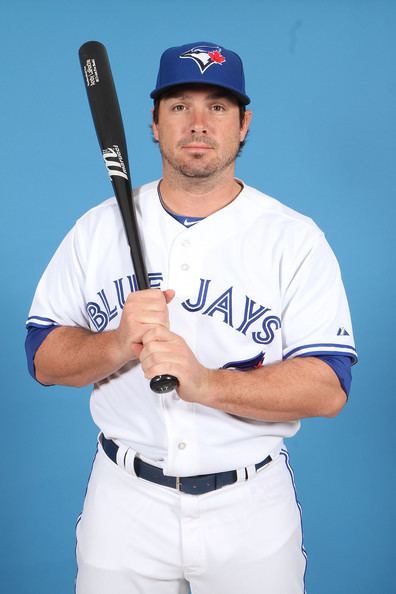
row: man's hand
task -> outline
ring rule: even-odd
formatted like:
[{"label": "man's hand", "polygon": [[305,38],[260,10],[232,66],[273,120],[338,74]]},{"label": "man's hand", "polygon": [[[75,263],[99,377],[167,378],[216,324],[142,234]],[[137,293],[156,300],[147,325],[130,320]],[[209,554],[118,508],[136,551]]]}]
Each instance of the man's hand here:
[{"label": "man's hand", "polygon": [[118,346],[126,361],[134,356],[138,357],[142,348],[143,336],[151,329],[157,327],[169,328],[169,317],[167,305],[173,298],[175,294],[173,290],[161,291],[157,289],[148,289],[146,290],[130,293],[125,302],[119,326],[115,332]]},{"label": "man's hand", "polygon": [[187,401],[205,403],[209,391],[209,387],[212,371],[201,365],[183,338],[172,332],[163,324],[150,328],[143,336],[143,347],[138,350],[134,344],[133,349],[140,360],[145,377],[149,379],[157,375],[170,374],[178,378],[179,382],[178,392],[181,398]]}]

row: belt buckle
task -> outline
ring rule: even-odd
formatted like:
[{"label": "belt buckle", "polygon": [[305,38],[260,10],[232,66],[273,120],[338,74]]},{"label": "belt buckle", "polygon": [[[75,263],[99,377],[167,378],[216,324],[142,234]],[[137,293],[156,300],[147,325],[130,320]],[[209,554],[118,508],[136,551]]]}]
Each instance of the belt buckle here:
[{"label": "belt buckle", "polygon": [[181,491],[181,481],[180,477],[176,477],[176,483],[175,488],[177,491]]}]

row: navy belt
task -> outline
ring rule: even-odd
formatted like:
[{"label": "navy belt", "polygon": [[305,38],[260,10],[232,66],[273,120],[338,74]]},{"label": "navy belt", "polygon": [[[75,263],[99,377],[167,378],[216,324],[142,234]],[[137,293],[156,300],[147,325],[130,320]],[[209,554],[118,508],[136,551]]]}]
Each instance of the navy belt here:
[{"label": "navy belt", "polygon": [[[164,475],[162,468],[157,467],[147,463],[135,456],[134,463],[135,472],[138,477],[160,485],[170,487],[185,493],[198,495],[206,493],[237,482],[237,470],[195,476],[183,477],[176,477]],[[103,450],[112,461],[117,464],[117,453],[119,448],[116,443],[107,439],[102,433],[101,440]],[[272,461],[271,456],[267,456],[264,460],[255,465],[256,471]],[[245,479],[248,478],[247,468],[245,470]]]}]

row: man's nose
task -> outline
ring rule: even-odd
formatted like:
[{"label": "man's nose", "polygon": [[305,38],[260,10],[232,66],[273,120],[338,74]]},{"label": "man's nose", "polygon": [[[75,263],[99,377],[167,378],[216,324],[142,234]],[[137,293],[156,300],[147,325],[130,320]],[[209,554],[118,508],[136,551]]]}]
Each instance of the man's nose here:
[{"label": "man's nose", "polygon": [[196,110],[192,110],[190,126],[191,126],[191,133],[200,133],[207,134],[207,120],[204,111],[199,109],[194,109]]}]

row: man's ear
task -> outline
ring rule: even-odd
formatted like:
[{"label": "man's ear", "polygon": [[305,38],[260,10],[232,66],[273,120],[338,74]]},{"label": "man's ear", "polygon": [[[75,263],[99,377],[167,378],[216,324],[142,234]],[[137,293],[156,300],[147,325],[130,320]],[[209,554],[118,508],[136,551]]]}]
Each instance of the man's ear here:
[{"label": "man's ear", "polygon": [[152,107],[151,112],[152,121],[151,125],[153,137],[153,138],[157,143],[159,140],[158,131],[158,127],[153,118],[154,109]]},{"label": "man's ear", "polygon": [[246,110],[244,115],[244,119],[241,126],[240,135],[240,141],[242,142],[244,141],[249,129],[253,114],[251,110]]}]

